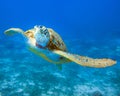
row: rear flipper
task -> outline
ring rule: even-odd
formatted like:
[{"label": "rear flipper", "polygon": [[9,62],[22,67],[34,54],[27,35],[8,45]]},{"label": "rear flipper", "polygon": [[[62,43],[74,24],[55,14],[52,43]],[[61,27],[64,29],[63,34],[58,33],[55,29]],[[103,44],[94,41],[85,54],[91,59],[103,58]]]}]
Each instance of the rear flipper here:
[{"label": "rear flipper", "polygon": [[54,50],[53,52],[67,58],[68,59],[80,65],[90,67],[101,68],[114,65],[115,63],[116,65],[116,61],[115,61],[111,59],[95,59],[83,56],[79,56],[79,55],[72,54],[58,50]]}]

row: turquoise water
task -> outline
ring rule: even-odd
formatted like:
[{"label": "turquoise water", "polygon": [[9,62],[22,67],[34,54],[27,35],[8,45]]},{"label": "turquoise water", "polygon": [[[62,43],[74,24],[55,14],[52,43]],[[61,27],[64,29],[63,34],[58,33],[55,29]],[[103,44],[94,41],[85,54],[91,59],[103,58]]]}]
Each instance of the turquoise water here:
[{"label": "turquoise water", "polygon": [[75,53],[82,55],[89,56],[96,58],[101,58],[105,57],[115,59],[117,60],[117,64],[113,66],[105,68],[99,68],[101,69],[93,68],[83,67],[74,63],[62,64],[63,70],[59,70],[55,65],[48,62],[39,57],[27,50],[25,43],[24,44],[25,40],[22,36],[16,35],[17,36],[10,37],[4,36],[4,40],[1,40],[2,44],[0,46],[1,51],[0,58],[0,92],[1,96],[120,96],[120,67],[119,63],[120,53],[120,40],[118,39],[114,39],[108,42],[92,41],[94,40],[88,41],[83,41],[78,39],[70,40],[65,40],[67,46],[70,52]]},{"label": "turquoise water", "polygon": [[[0,0],[0,96],[120,96],[120,0]],[[2,33],[7,29],[12,27],[19,28],[26,30],[32,28],[36,25],[43,25],[47,27],[52,28],[57,32],[58,32],[65,42],[70,53],[78,54],[83,56],[87,56],[95,58],[110,58],[114,60],[117,60],[117,64],[113,66],[105,68],[95,69],[97,68],[90,68],[81,66],[74,63],[62,64],[62,70],[59,70],[56,65],[52,64],[37,56],[31,52],[26,48],[26,39],[19,34],[12,37],[6,36]]]}]

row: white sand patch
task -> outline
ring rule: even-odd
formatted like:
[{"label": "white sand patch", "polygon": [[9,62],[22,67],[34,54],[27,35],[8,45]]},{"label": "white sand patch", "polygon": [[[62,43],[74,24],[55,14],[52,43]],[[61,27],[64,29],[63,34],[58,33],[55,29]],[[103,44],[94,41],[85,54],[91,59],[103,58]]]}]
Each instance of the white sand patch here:
[{"label": "white sand patch", "polygon": [[15,91],[19,93],[24,91],[23,90],[22,88],[21,88],[19,88]]},{"label": "white sand patch", "polygon": [[31,96],[27,93],[23,93],[23,96]]},{"label": "white sand patch", "polygon": [[64,78],[65,80],[65,76],[61,74],[56,72],[57,73],[53,73],[53,75],[60,78]]},{"label": "white sand patch", "polygon": [[78,85],[74,86],[75,91],[74,89],[74,96],[89,96],[89,94],[91,94],[96,91],[98,91],[103,94],[103,92],[97,87],[90,85]]}]

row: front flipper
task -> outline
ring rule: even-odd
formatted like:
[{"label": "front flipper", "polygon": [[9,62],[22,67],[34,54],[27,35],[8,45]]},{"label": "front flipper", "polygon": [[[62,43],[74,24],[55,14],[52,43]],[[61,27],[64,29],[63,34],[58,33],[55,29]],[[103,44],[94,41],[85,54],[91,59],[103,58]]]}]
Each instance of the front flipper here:
[{"label": "front flipper", "polygon": [[11,28],[7,30],[4,32],[6,35],[12,36],[17,33],[24,34],[24,31],[22,29],[18,28]]},{"label": "front flipper", "polygon": [[30,46],[28,46],[28,49],[35,54],[41,57],[47,61],[54,64],[58,64],[58,66],[61,67],[61,65],[59,66],[59,64],[63,64],[63,63],[70,62],[68,59],[58,60],[60,61],[54,61],[52,60],[43,53],[35,48]]},{"label": "front flipper", "polygon": [[73,54],[72,54],[58,50],[54,50],[53,52],[67,58],[68,59],[80,65],[90,67],[101,68],[114,65],[115,63],[116,65],[116,61],[115,61],[111,59],[94,59],[89,57],[81,56]]}]

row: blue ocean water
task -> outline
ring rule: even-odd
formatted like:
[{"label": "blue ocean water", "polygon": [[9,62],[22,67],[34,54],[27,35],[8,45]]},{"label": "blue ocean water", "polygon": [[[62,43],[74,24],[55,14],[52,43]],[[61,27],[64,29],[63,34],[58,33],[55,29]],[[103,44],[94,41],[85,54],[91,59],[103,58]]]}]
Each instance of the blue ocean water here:
[{"label": "blue ocean water", "polygon": [[[55,0],[23,0],[19,1],[15,0],[1,0],[0,3],[0,96],[120,96],[120,11],[119,0],[63,0],[59,1]],[[21,35],[17,34],[11,37],[4,35],[4,31],[9,28],[14,27],[21,28],[25,30],[32,28],[35,25],[44,25],[47,27],[53,28],[55,31],[59,33],[65,42],[69,51],[69,52],[77,54],[84,56],[87,56],[95,58],[109,58],[117,60],[117,64],[111,67],[96,69],[98,68],[90,68],[81,66],[74,63],[62,64],[62,70],[59,70],[55,65],[48,62],[37,56],[31,52],[26,48],[26,40]]]}]

